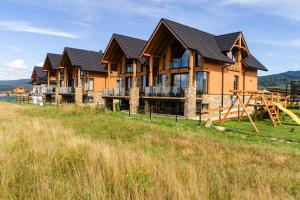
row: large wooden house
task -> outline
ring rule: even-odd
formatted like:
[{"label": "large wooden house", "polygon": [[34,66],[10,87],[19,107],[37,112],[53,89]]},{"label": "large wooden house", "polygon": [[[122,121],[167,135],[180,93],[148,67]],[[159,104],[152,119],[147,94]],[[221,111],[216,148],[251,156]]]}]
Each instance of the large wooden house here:
[{"label": "large wooden house", "polygon": [[47,72],[44,72],[42,67],[35,66],[32,72],[31,79],[30,83],[32,84],[32,94],[37,95],[42,95],[43,89],[44,88],[47,86]]},{"label": "large wooden house", "polygon": [[102,92],[104,88],[109,87],[115,87],[116,82],[116,78],[112,75],[108,76],[107,65],[101,64],[102,52],[89,51],[80,49],[66,47],[58,64],[60,72],[58,78],[60,81],[63,74],[63,78],[60,84],[57,84],[57,99],[60,99],[65,102],[75,102],[76,104],[80,104],[85,101],[100,103],[102,102]]},{"label": "large wooden house", "polygon": [[[146,41],[144,40],[117,34],[113,34],[113,35],[105,51],[101,60],[103,64],[107,64],[108,68],[108,77],[113,73],[117,73],[117,88],[112,88],[108,87],[104,92],[104,97],[110,106],[113,101],[113,99],[117,99],[121,100],[121,105],[128,107],[129,105],[129,100],[134,101],[139,101],[139,92],[142,92],[144,88],[148,85],[148,79],[147,66],[144,65],[146,59],[140,58],[140,54],[142,50],[146,43]],[[133,105],[131,108],[133,112],[137,112],[138,107],[137,104],[134,108]],[[109,84],[113,81],[109,78]]]},{"label": "large wooden house", "polygon": [[58,79],[60,71],[58,67],[59,62],[61,58],[61,55],[59,54],[47,53],[43,66],[42,70],[47,73],[47,87],[43,88],[43,93],[46,97],[46,99],[50,99],[50,100],[55,98],[56,91],[56,87],[60,82],[60,80]]},{"label": "large wooden house", "polygon": [[[116,63],[119,77],[122,81],[121,85],[129,90],[122,99],[127,98],[131,112],[136,112],[142,108],[146,110],[153,108],[156,112],[168,114],[179,114],[184,115],[189,118],[195,117],[197,112],[203,107],[223,107],[231,104],[231,95],[230,90],[246,90],[257,91],[257,70],[267,70],[250,52],[248,48],[242,32],[238,32],[221,35],[215,35],[172,21],[162,18],[156,28],[147,42],[136,43],[137,39],[127,39],[123,42],[125,36],[113,35],[102,59],[102,63]],[[109,101],[117,96],[124,96],[119,94],[109,92],[111,89],[104,92],[104,97]],[[121,74],[127,71],[127,66],[130,66],[130,74]],[[139,53],[139,55],[129,56],[129,52]],[[138,70],[142,70],[143,74],[138,74]],[[137,84],[139,81],[146,84]],[[129,60],[132,65],[127,65]],[[120,90],[120,88],[114,90]]]}]

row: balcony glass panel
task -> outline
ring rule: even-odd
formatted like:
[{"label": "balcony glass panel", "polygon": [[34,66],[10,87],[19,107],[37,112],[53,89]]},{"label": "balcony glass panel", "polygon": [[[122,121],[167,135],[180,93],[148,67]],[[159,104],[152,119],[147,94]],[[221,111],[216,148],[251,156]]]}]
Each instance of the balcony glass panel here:
[{"label": "balcony glass panel", "polygon": [[197,94],[207,94],[208,90],[208,79],[207,72],[197,72],[196,75],[196,80],[197,90]]}]

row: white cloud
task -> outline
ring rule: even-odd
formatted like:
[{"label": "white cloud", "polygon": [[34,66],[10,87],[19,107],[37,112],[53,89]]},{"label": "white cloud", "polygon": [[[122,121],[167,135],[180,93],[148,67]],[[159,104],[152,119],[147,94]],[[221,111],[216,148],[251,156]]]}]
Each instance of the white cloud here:
[{"label": "white cloud", "polygon": [[10,80],[23,79],[27,79],[29,78],[32,71],[33,70],[26,65],[24,60],[20,59],[16,59],[14,60],[9,62],[3,63],[5,64],[0,65],[0,80]]},{"label": "white cloud", "polygon": [[3,65],[11,69],[16,70],[23,70],[29,68],[25,65],[25,61],[21,59],[16,59],[10,62],[7,62]]},{"label": "white cloud", "polygon": [[257,11],[287,18],[292,20],[299,21],[300,21],[300,1],[298,0],[223,0],[223,5],[230,5],[234,4],[241,5],[254,8]]},{"label": "white cloud", "polygon": [[36,66],[42,67],[44,64],[44,62],[40,62],[35,65]]},{"label": "white cloud", "polygon": [[38,27],[32,25],[26,22],[22,21],[0,21],[0,29],[5,30],[19,32],[25,32],[34,33],[38,34],[55,36],[60,37],[75,39],[79,39],[80,38],[78,35],[71,33],[53,29]]}]

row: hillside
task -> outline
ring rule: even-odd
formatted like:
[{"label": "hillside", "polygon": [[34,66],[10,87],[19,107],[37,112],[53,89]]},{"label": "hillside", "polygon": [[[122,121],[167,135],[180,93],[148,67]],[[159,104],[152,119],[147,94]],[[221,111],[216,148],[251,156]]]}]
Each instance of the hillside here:
[{"label": "hillside", "polygon": [[285,86],[287,82],[288,83],[293,80],[300,80],[300,71],[287,71],[287,72],[276,74],[265,76],[263,76],[259,77],[259,87],[264,88],[268,87],[281,86]]},{"label": "hillside", "polygon": [[16,86],[24,86],[24,87],[29,89],[30,87],[31,89],[31,85],[27,83],[31,82],[30,81],[30,79],[22,79],[18,80],[0,80],[0,91],[12,90],[16,88]]}]

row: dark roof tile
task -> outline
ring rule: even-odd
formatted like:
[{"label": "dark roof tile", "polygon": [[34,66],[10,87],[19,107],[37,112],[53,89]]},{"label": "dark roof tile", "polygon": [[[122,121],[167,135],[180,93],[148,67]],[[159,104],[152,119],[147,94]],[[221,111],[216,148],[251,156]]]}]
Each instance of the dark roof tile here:
[{"label": "dark roof tile", "polygon": [[221,51],[230,51],[236,41],[238,37],[241,33],[242,32],[234,32],[236,33],[232,33],[221,35],[215,36],[217,43]]},{"label": "dark roof tile", "polygon": [[47,56],[48,60],[49,59],[52,69],[58,69],[58,67],[60,60],[62,56],[63,55],[58,54],[48,53]]},{"label": "dark roof tile", "polygon": [[230,58],[224,55],[221,51],[214,35],[207,33],[191,27],[166,19],[162,19],[171,31],[175,32],[174,33],[181,41],[187,48],[192,49],[197,51],[203,56],[212,59],[224,62],[231,63],[233,62]]},{"label": "dark roof tile", "polygon": [[144,61],[145,60],[140,58],[140,54],[145,46],[147,42],[147,41],[140,39],[132,37],[122,35],[118,34],[113,34],[113,36],[116,40],[120,46],[123,50],[128,59],[138,59],[143,63]]},{"label": "dark roof tile", "polygon": [[252,57],[252,54],[250,58],[244,58],[243,61],[248,67],[264,71],[268,71],[268,69],[262,64],[253,56]]},{"label": "dark roof tile", "polygon": [[65,50],[73,66],[77,66],[82,68],[82,70],[98,72],[107,72],[107,70],[103,64],[100,64],[102,56],[103,55],[102,52],[98,52],[85,50],[73,48],[66,47]]}]

